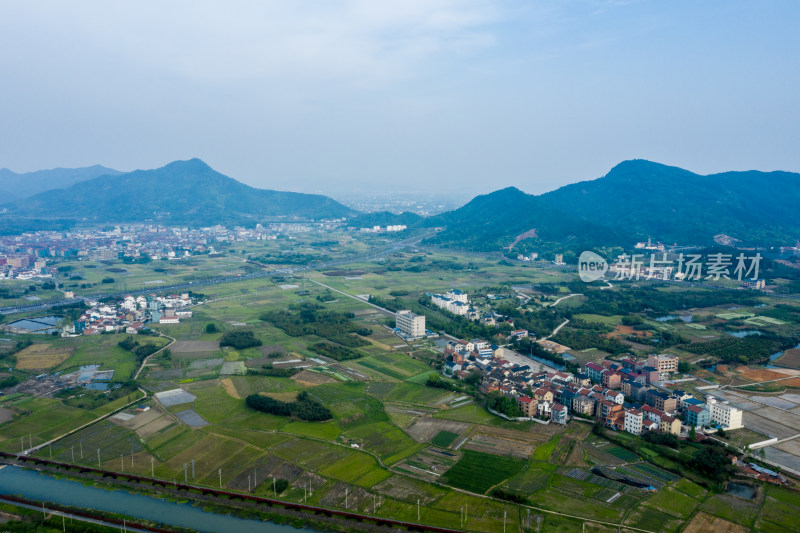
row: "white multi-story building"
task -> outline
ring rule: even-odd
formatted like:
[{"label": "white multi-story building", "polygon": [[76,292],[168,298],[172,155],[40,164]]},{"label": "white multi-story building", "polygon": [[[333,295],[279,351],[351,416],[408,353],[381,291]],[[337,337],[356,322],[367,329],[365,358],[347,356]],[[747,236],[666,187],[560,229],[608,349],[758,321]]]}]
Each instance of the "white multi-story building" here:
[{"label": "white multi-story building", "polygon": [[467,305],[468,301],[468,297],[467,294],[460,290],[456,289],[452,289],[443,296],[453,301],[461,302]]},{"label": "white multi-story building", "polygon": [[459,290],[455,289],[443,295],[439,294],[435,294],[431,295],[432,303],[441,308],[456,315],[463,316],[467,315],[469,308],[469,304],[467,294]]},{"label": "white multi-story building", "polygon": [[413,338],[417,338],[425,336],[425,315],[418,315],[408,310],[401,310],[396,313],[396,326],[400,331]]},{"label": "white multi-story building", "polygon": [[711,421],[716,423],[726,429],[737,429],[743,427],[742,420],[742,410],[725,403],[720,403],[712,396],[708,396],[706,404],[710,414]]},{"label": "white multi-story building", "polygon": [[628,432],[637,435],[641,434],[643,421],[643,411],[636,409],[630,409],[625,412],[624,429]]}]

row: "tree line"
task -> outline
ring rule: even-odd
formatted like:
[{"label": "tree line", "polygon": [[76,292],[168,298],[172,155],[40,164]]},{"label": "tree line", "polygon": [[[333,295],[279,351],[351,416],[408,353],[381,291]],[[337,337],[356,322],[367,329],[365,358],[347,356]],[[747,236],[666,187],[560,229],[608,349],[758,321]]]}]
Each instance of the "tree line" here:
[{"label": "tree line", "polygon": [[301,419],[307,421],[322,421],[331,420],[333,416],[330,410],[317,400],[311,397],[306,391],[302,391],[298,395],[295,401],[287,402],[280,401],[270,397],[257,394],[249,395],[246,399],[246,405],[250,408],[262,412],[275,415]]}]

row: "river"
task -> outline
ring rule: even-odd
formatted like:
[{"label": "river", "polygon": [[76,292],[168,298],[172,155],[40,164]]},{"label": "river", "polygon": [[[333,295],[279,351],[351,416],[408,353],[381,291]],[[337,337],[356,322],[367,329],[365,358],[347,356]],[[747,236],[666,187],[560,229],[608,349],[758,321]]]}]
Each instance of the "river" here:
[{"label": "river", "polygon": [[84,485],[76,481],[55,478],[50,475],[30,470],[25,470],[12,466],[0,467],[0,494],[21,496],[26,499],[54,503],[79,508],[103,511],[204,532],[270,533],[311,532],[311,529],[298,529],[291,526],[240,518],[208,512],[187,503],[177,503],[139,494],[135,494],[122,490],[110,490]]}]

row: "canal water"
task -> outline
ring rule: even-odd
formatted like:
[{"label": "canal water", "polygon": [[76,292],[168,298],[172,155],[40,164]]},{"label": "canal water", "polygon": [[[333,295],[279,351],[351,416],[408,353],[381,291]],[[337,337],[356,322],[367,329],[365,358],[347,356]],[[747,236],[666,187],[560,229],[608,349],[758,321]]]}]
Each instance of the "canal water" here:
[{"label": "canal water", "polygon": [[245,519],[208,512],[187,503],[177,503],[120,490],[108,490],[84,485],[75,481],[57,478],[35,471],[25,470],[12,466],[0,467],[0,494],[19,496],[28,499],[54,503],[62,505],[122,514],[131,517],[206,532],[267,533],[311,532],[311,529],[300,529],[290,526]]}]

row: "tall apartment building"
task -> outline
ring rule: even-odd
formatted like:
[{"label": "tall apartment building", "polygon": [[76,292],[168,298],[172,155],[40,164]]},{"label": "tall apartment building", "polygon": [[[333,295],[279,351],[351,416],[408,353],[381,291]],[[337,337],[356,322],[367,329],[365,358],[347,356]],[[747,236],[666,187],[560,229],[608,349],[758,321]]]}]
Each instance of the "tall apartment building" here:
[{"label": "tall apartment building", "polygon": [[119,254],[115,250],[107,248],[97,248],[89,250],[88,257],[92,260],[112,260],[117,258]]},{"label": "tall apartment building", "polygon": [[401,310],[396,313],[396,327],[402,332],[413,338],[417,338],[425,336],[425,315],[418,315],[408,310]]},{"label": "tall apartment building", "polygon": [[649,354],[647,362],[647,366],[655,368],[662,375],[666,373],[677,372],[678,368],[678,357],[672,354]]},{"label": "tall apartment building", "polygon": [[643,411],[636,409],[630,409],[625,412],[624,427],[625,431],[637,435],[641,434],[643,421]]},{"label": "tall apartment building", "polygon": [[665,392],[652,389],[647,391],[646,402],[647,404],[667,413],[674,413],[677,408],[677,398],[676,398]]},{"label": "tall apartment building", "polygon": [[706,403],[710,416],[711,421],[715,422],[719,425],[727,429],[737,429],[742,427],[742,413],[741,409],[736,408],[726,403],[719,403],[713,396],[709,396]]}]

